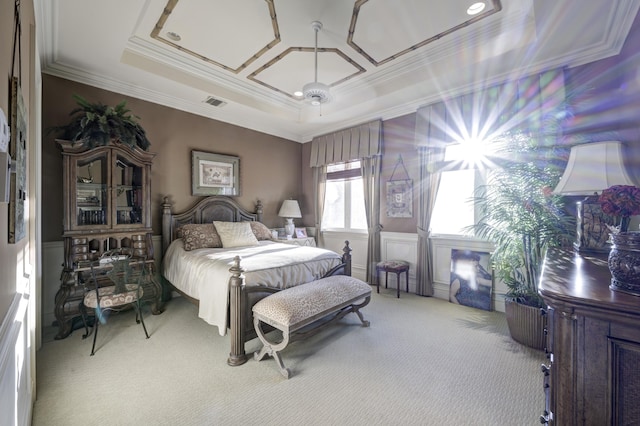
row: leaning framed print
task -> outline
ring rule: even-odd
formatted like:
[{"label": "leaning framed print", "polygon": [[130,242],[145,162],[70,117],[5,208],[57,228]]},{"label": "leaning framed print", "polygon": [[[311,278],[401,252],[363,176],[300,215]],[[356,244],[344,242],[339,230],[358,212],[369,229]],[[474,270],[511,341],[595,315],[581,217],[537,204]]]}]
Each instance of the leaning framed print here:
[{"label": "leaning framed print", "polygon": [[240,195],[239,178],[239,174],[240,162],[239,157],[196,151],[192,151],[192,195],[197,196],[219,195],[236,196]]}]

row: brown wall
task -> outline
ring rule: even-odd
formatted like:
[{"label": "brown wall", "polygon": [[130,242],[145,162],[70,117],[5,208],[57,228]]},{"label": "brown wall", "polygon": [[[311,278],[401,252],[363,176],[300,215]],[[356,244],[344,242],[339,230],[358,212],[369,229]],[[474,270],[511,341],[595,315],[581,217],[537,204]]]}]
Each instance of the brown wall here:
[{"label": "brown wall", "polygon": [[[9,203],[0,203],[0,322],[5,316],[16,292],[16,283],[24,278],[22,272],[25,265],[32,257],[28,251],[30,232],[33,220],[25,224],[27,235],[16,244],[8,244]],[[21,74],[17,49],[13,74],[20,79],[22,96],[26,107],[28,120],[27,163],[31,157],[29,153],[34,143],[33,107],[35,100],[35,53],[31,45],[35,43],[35,27],[33,5],[32,1],[23,1],[20,8],[21,22],[21,36],[20,40],[21,60]],[[7,120],[10,120],[10,78],[12,74],[13,43],[14,37],[14,1],[2,0],[0,4],[0,70],[2,76],[0,86],[0,107],[3,111]],[[37,195],[29,188],[26,206],[33,206]],[[27,175],[29,180],[32,174],[27,165]]]},{"label": "brown wall", "polygon": [[[154,233],[160,233],[159,206],[163,195],[169,194],[178,211],[183,210],[196,200],[190,196],[190,151],[194,149],[241,156],[241,196],[237,198],[244,207],[250,208],[259,197],[265,205],[265,222],[270,226],[280,225],[283,221],[276,216],[281,200],[291,197],[298,197],[303,215],[301,225],[312,226],[314,222],[312,195],[313,191],[312,172],[309,166],[310,142],[304,145],[164,107],[158,105],[50,76],[43,76],[43,128],[66,123],[69,111],[76,106],[71,95],[77,93],[92,101],[115,104],[126,98],[128,107],[139,117],[152,142],[151,150],[158,153],[153,169],[153,185]],[[640,72],[640,15],[636,21],[619,55],[567,70],[566,75],[567,90],[575,107],[575,116],[567,122],[567,131],[582,141],[593,141],[615,139],[626,142],[629,147],[629,167],[640,180]],[[414,141],[415,113],[383,121],[384,142],[381,183],[381,222],[386,232],[416,232],[419,170],[417,151]],[[43,241],[59,240],[62,231],[60,155],[50,134],[43,142],[43,205],[47,206],[43,229]],[[400,154],[414,186],[413,218],[387,218],[385,209],[386,183],[391,177]]]},{"label": "brown wall", "polygon": [[[43,79],[43,129],[69,122],[69,112],[77,106],[71,95],[77,94],[92,102],[100,102],[107,105],[115,105],[123,100],[127,101],[126,105],[140,120],[152,144],[149,151],[157,153],[152,168],[152,209],[154,234],[161,234],[161,204],[164,196],[169,196],[176,212],[186,209],[201,197],[191,197],[191,151],[196,150],[240,157],[240,183],[241,195],[235,199],[244,207],[252,210],[257,200],[261,200],[264,206],[264,221],[269,227],[281,226],[283,221],[277,215],[282,200],[298,196],[302,192],[301,173],[302,144],[295,142],[133,98],[56,77],[45,75]],[[45,134],[43,144],[43,204],[48,212],[43,219],[43,241],[61,240],[62,228],[62,182],[61,155],[54,141],[55,134]]]}]

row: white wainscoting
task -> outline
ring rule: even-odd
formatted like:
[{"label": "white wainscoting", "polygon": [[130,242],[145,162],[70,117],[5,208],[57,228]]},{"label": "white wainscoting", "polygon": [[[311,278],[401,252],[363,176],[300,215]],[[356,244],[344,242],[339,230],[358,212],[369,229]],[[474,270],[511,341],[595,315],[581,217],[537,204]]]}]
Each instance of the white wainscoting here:
[{"label": "white wainscoting", "polygon": [[[432,260],[434,267],[434,297],[449,300],[449,290],[451,255],[451,249],[465,249],[483,252],[492,252],[492,244],[482,241],[464,238],[448,237],[443,236],[431,238],[433,251]],[[381,260],[402,259],[410,262],[409,286],[411,292],[415,292],[416,286],[417,245],[418,241],[417,234],[411,233],[381,232]],[[504,313],[504,295],[507,289],[503,283],[495,281],[493,291],[493,309]],[[393,273],[389,278],[390,286],[395,286],[395,277]],[[381,283],[384,284],[384,276],[381,276]]]},{"label": "white wainscoting", "polygon": [[31,346],[29,324],[29,295],[17,293],[13,300],[6,317],[0,324],[0,415],[2,424],[19,425],[27,426],[30,422],[31,418],[32,392],[33,387],[31,375]]},{"label": "white wainscoting", "polygon": [[[63,241],[58,241],[54,242],[47,242],[42,244],[42,321],[43,327],[51,326],[55,320],[54,307],[55,309],[55,296],[60,286],[60,280],[63,262],[64,262],[64,246]],[[160,235],[152,237],[156,262],[159,264],[162,257],[162,241]]]},{"label": "white wainscoting", "polygon": [[368,244],[368,235],[365,233],[349,233],[324,231],[318,242],[319,246],[336,252],[342,255],[345,241],[349,241],[352,252],[352,276],[359,279],[366,281],[366,268]]},{"label": "white wainscoting", "polygon": [[[415,294],[416,288],[417,252],[417,246],[418,238],[417,234],[413,233],[381,232],[381,260],[402,260],[410,262],[409,277],[409,291]],[[396,288],[396,274],[389,274],[389,288]],[[401,274],[401,282],[400,291],[406,290],[406,284],[404,281],[404,275]],[[385,274],[381,273],[379,277],[380,283],[384,287]]]}]

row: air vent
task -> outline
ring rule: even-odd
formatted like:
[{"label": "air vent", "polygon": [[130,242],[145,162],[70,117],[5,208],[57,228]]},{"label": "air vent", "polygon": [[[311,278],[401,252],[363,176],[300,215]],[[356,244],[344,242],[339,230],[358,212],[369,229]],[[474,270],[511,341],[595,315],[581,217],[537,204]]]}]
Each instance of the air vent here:
[{"label": "air vent", "polygon": [[222,107],[227,104],[225,101],[210,96],[205,100],[205,104],[206,103],[216,107]]}]

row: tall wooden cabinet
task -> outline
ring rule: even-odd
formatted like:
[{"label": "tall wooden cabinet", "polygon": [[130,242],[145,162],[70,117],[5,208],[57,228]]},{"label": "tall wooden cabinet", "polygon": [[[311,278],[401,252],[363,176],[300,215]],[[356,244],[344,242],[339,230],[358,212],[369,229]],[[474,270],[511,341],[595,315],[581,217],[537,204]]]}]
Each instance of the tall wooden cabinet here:
[{"label": "tall wooden cabinet", "polygon": [[607,264],[607,257],[582,255],[571,251],[556,250],[548,253],[540,283],[540,293],[548,305],[547,346],[549,365],[543,365],[548,403],[540,422],[552,425],[640,425],[640,301],[640,297],[610,290],[609,286],[611,277]]},{"label": "tall wooden cabinet", "polygon": [[[82,282],[88,278],[91,262],[96,260],[107,250],[120,249],[136,258],[144,258],[150,268],[154,268],[154,252],[152,242],[150,195],[151,166],[155,154],[114,142],[107,145],[89,149],[84,143],[57,140],[63,156],[63,220],[64,260],[60,287],[55,298],[55,315],[59,328],[56,339],[64,338],[72,332],[73,319],[80,316],[80,305],[84,292]],[[162,288],[155,278],[145,284],[144,299],[151,302],[153,313],[160,313]]]}]

